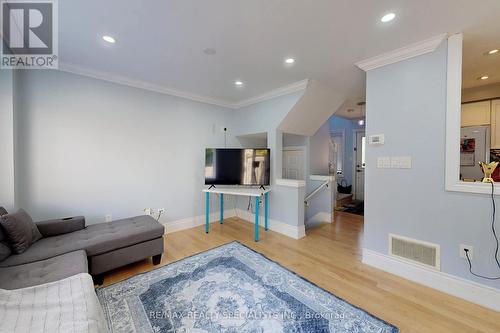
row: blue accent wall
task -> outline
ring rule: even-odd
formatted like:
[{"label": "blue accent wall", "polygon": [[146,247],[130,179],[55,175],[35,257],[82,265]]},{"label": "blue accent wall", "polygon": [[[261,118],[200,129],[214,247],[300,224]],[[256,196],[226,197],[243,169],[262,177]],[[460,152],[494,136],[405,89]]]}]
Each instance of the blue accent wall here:
[{"label": "blue accent wall", "polygon": [[357,129],[364,129],[364,126],[360,126],[356,120],[349,119],[333,115],[329,120],[330,127],[330,131],[337,130],[344,130],[345,132],[344,164],[344,179],[347,181],[348,185],[352,185],[353,181],[353,164],[354,152],[353,131]]},{"label": "blue accent wall", "polygon": [[[441,271],[493,287],[500,288],[500,281],[489,281],[472,276],[468,271],[467,261],[459,257],[459,244],[468,244],[474,246],[473,266],[476,271],[484,275],[498,276],[499,270],[494,260],[495,242],[491,232],[492,202],[488,195],[449,192],[445,190],[446,101],[447,77],[447,43],[445,42],[434,52],[372,70],[367,72],[367,135],[385,133],[385,144],[380,146],[368,146],[366,151],[365,216],[364,247],[383,254],[388,254],[388,234],[392,233],[412,238],[439,244],[441,249]],[[376,159],[381,156],[412,156],[412,169],[376,169]]]},{"label": "blue accent wall", "polygon": [[[15,75],[15,91],[19,97],[15,99],[16,149],[16,206],[24,208],[37,220],[73,215],[85,215],[88,223],[103,222],[105,214],[111,214],[116,219],[142,214],[145,207],[165,208],[164,221],[176,220],[203,215],[204,211],[204,197],[200,190],[204,181],[205,147],[220,147],[224,145],[224,134],[219,129],[223,127],[230,127],[235,111],[216,106],[59,71],[17,71]],[[214,194],[212,208],[215,212],[218,206],[217,199]],[[232,138],[229,134],[228,145],[232,145]]]}]

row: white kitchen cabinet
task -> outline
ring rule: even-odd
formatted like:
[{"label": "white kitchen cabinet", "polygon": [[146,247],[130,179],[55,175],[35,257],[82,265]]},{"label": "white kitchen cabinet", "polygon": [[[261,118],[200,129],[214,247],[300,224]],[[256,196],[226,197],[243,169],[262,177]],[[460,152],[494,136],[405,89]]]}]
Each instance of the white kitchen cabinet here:
[{"label": "white kitchen cabinet", "polygon": [[496,99],[498,100],[492,100],[491,103],[491,144],[490,142],[491,149],[500,149],[500,99]]},{"label": "white kitchen cabinet", "polygon": [[461,119],[461,127],[471,126],[475,126],[488,125],[491,123],[491,101],[481,101],[483,102],[478,102],[462,104]]}]

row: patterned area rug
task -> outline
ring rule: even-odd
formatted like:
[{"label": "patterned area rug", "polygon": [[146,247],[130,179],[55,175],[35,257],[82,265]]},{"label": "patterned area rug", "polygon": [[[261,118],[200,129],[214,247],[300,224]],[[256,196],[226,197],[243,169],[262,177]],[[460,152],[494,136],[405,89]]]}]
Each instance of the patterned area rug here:
[{"label": "patterned area rug", "polygon": [[233,333],[256,332],[288,332],[385,333],[400,332],[397,328],[352,305],[311,283],[260,254],[237,242],[227,244],[109,286],[97,289],[97,294],[105,313],[111,332],[222,332]]}]

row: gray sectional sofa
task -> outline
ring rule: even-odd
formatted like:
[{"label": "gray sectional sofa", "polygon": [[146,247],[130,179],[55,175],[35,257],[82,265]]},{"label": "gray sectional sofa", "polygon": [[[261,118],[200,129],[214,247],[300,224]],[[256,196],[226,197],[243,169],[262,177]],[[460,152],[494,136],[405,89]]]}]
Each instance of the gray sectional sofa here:
[{"label": "gray sectional sofa", "polygon": [[[85,217],[76,217],[38,222],[34,223],[40,235],[21,253],[12,250],[10,255],[3,253],[3,259],[0,263],[0,289],[16,289],[55,281],[81,273],[89,273],[93,276],[95,283],[102,284],[105,272],[153,256],[153,263],[159,265],[164,248],[163,243],[164,227],[150,216],[138,216],[106,223],[96,224],[85,226]],[[13,214],[9,214],[0,207],[0,219],[6,219],[0,221],[0,244],[4,250],[9,246],[9,234],[6,230],[4,222]],[[10,231],[10,237],[18,237],[14,234]]]}]

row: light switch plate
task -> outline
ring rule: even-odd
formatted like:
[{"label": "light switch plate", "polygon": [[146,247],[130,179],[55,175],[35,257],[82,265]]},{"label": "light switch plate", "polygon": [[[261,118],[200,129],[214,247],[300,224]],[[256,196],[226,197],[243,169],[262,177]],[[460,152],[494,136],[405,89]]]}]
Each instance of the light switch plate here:
[{"label": "light switch plate", "polygon": [[389,157],[378,157],[377,160],[377,168],[390,168],[391,166],[391,158]]},{"label": "light switch plate", "polygon": [[390,167],[393,168],[400,168],[400,158],[398,157],[391,157],[391,163]]},{"label": "light switch plate", "polygon": [[412,158],[409,156],[402,156],[404,157],[400,157],[400,168],[407,169],[411,169],[412,165]]},{"label": "light switch plate", "polygon": [[383,145],[385,142],[385,135],[383,134],[376,134],[374,135],[370,135],[368,138],[368,144],[371,145]]},{"label": "light switch plate", "polygon": [[412,166],[412,160],[411,156],[394,156],[390,157],[378,157],[377,160],[377,168],[384,168],[405,169],[410,169]]}]

